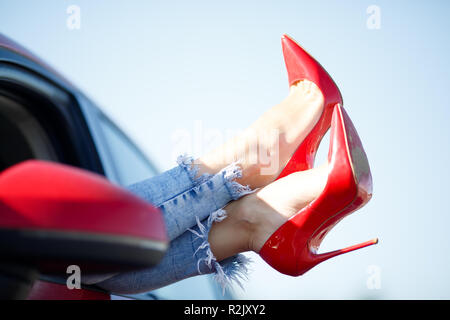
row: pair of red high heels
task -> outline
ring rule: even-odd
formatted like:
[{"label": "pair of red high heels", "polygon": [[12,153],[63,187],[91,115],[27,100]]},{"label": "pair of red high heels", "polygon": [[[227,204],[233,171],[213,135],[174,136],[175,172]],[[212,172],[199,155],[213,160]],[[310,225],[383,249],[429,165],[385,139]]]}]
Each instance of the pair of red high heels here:
[{"label": "pair of red high heels", "polygon": [[324,97],[324,109],[316,125],[300,145],[277,179],[281,178],[294,172],[312,168],[318,147],[327,130],[331,127],[329,152],[328,156],[329,168],[328,179],[325,188],[318,198],[302,209],[274,232],[265,243],[259,253],[266,262],[281,273],[293,276],[300,276],[318,264],[333,257],[377,243],[379,239],[375,239],[343,249],[321,254],[316,253],[326,234],[343,218],[363,206],[370,200],[372,193],[372,179],[367,158],[358,135],[350,119],[342,106],[343,102],[338,88],[332,79],[320,64],[314,59],[292,39],[285,35],[282,38],[283,51],[289,78],[289,84],[292,85],[301,80],[309,80],[318,86]]}]

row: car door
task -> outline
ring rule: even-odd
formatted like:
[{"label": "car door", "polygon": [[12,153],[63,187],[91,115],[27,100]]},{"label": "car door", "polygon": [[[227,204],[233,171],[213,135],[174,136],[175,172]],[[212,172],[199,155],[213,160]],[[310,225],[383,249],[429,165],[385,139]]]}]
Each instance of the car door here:
[{"label": "car door", "polygon": [[[93,113],[87,109],[95,107],[86,103],[86,99],[79,90],[33,55],[10,40],[0,35],[0,172],[19,163],[32,159],[43,160],[64,164],[84,169],[101,175],[105,175],[113,181],[117,181],[117,177],[111,170],[110,159],[104,155],[104,150],[100,146],[99,140],[96,141],[86,115]],[[38,285],[40,289],[34,297],[50,296],[39,294],[48,289],[52,291],[65,289],[65,280],[54,277],[41,276]],[[82,294],[77,297],[95,297],[106,298],[103,294]],[[45,282],[54,286],[45,285]]]},{"label": "car door", "polygon": [[[0,34],[0,140],[2,148],[0,150],[0,171],[27,159],[38,159],[54,161],[82,168],[106,176],[110,181],[123,186],[151,177],[159,172],[157,168],[118,126],[112,121],[89,99],[69,82],[26,50]],[[203,276],[189,279],[147,294],[135,296],[141,298],[190,299],[206,299],[231,298],[230,295],[223,296],[220,290],[210,277]]]}]

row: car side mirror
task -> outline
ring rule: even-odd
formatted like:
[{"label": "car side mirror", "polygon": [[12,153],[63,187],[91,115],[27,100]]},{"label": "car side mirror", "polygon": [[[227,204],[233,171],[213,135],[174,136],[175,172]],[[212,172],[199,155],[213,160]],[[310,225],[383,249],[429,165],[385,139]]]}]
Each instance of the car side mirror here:
[{"label": "car side mirror", "polygon": [[[168,245],[164,222],[160,212],[147,202],[124,189],[111,183],[102,176],[80,169],[56,163],[36,160],[29,160],[11,167],[0,173],[0,288],[8,288],[8,285],[2,286],[2,279],[18,278],[16,273],[21,274],[23,279],[33,278],[30,274],[65,275],[68,266],[77,265],[83,275],[126,271],[154,266],[162,259]],[[11,292],[5,293],[0,289],[0,296],[7,295],[11,296]]]}]

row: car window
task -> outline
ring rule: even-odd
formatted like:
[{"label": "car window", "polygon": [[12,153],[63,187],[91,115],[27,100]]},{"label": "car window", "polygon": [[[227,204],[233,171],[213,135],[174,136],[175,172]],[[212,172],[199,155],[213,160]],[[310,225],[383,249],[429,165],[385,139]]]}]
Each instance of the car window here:
[{"label": "car window", "polygon": [[112,122],[104,117],[100,117],[100,124],[105,138],[109,147],[109,151],[111,155],[111,159],[114,165],[121,184],[125,186],[152,177],[157,173],[155,168],[152,165],[145,157]]},{"label": "car window", "polygon": [[0,150],[0,172],[5,169],[15,164],[29,159],[56,160],[57,157],[49,138],[44,129],[34,116],[20,103],[0,94],[0,145],[2,146]]}]

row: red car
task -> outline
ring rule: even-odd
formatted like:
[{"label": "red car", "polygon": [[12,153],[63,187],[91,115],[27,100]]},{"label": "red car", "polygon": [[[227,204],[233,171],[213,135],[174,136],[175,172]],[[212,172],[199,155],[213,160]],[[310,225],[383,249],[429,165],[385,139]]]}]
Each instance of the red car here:
[{"label": "red car", "polygon": [[[98,274],[131,270],[153,266],[160,261],[168,245],[163,220],[158,210],[121,187],[157,174],[157,170],[143,154],[107,116],[73,85],[28,51],[4,36],[0,35],[0,138],[2,147],[0,151],[0,274],[0,299],[107,299],[118,298],[96,287],[82,285],[81,289],[71,288],[67,284],[76,268],[84,274]],[[143,298],[160,298],[155,292],[133,297]],[[211,287],[210,292],[220,292],[215,288]],[[219,294],[214,298],[225,298]],[[162,298],[180,298],[167,296]]]}]

